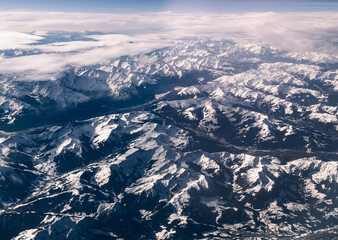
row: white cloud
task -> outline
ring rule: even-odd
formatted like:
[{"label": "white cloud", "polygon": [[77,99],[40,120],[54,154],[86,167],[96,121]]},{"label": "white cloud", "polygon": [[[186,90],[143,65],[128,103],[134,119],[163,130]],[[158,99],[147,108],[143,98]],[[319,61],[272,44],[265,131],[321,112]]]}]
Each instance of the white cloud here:
[{"label": "white cloud", "polygon": [[43,39],[43,37],[35,35],[20,32],[0,31],[0,49],[9,49],[22,48],[26,48],[28,44],[33,43],[39,40]]},{"label": "white cloud", "polygon": [[[16,73],[29,79],[34,80],[49,78],[63,69],[67,66],[73,65],[77,66],[86,65],[92,65],[105,62],[112,58],[115,58],[124,55],[135,55],[165,46],[161,41],[156,41],[152,38],[143,38],[134,36],[109,34],[108,35],[90,36],[97,41],[74,41],[31,46],[32,49],[39,49],[43,53],[24,56],[14,57],[0,57],[0,72],[5,73]],[[26,50],[29,46],[25,46]]]},{"label": "white cloud", "polygon": [[[176,14],[168,12],[162,13],[134,14],[125,15],[111,14],[79,13],[35,12],[1,12],[0,17],[0,50],[9,49],[37,50],[42,53],[28,56],[6,57],[0,57],[0,73],[29,74],[30,78],[46,78],[50,72],[57,72],[69,65],[89,65],[103,62],[109,59],[123,55],[131,55],[149,51],[168,45],[170,41],[188,37],[207,37],[228,38],[243,41],[253,40],[276,47],[300,51],[314,51],[317,47],[330,42],[337,42],[338,34],[338,13],[273,13],[221,14]],[[38,42],[49,36],[48,32],[54,31],[82,32],[88,39],[77,39],[73,41],[65,41],[42,44]],[[103,32],[104,34],[84,33],[91,32]]]}]

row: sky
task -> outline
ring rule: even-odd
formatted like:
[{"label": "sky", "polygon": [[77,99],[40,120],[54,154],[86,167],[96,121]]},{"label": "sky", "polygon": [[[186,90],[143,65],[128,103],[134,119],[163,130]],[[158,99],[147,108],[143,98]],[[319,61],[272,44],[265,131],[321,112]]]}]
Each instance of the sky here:
[{"label": "sky", "polygon": [[0,0],[0,11],[17,10],[52,11],[81,12],[96,12],[119,13],[164,12],[162,11],[184,12],[227,12],[231,13],[252,12],[263,12],[267,11],[280,12],[307,12],[330,11],[338,11],[338,0],[56,0]]}]

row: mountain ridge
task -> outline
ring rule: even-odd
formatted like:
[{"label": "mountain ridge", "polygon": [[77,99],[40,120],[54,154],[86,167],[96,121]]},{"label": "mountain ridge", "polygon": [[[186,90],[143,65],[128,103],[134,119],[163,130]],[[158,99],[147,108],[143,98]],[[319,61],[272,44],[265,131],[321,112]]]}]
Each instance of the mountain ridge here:
[{"label": "mountain ridge", "polygon": [[0,233],[7,239],[198,239],[290,238],[334,232],[337,221],[337,202],[336,198],[338,170],[337,157],[337,74],[335,56],[302,55],[255,44],[239,44],[229,41],[194,40],[177,42],[171,47],[136,56],[125,56],[100,65],[69,68],[55,80],[37,81],[16,81],[5,75],[1,75],[0,104],[2,111],[0,139],[0,199]]}]

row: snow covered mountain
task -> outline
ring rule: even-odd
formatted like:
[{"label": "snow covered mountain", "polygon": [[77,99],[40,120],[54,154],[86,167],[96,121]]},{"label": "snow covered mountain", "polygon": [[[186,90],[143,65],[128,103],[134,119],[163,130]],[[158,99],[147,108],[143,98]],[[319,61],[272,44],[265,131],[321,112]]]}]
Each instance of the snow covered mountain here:
[{"label": "snow covered mountain", "polygon": [[[265,45],[236,43],[226,40],[189,39],[175,42],[169,47],[143,54],[112,59],[109,63],[91,66],[70,67],[53,79],[24,81],[13,73],[0,75],[0,150],[0,235],[7,239],[249,239],[257,237],[266,239],[281,238],[309,238],[313,236],[337,236],[338,125],[337,117],[338,86],[337,53],[299,53],[276,49]],[[16,54],[36,54],[19,50],[3,53],[12,56]]]}]

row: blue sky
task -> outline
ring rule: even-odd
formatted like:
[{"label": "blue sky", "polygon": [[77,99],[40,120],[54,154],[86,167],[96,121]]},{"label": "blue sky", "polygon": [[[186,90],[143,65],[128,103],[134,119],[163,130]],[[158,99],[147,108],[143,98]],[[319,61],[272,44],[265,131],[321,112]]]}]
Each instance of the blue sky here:
[{"label": "blue sky", "polygon": [[338,0],[56,0],[0,0],[0,10],[38,10],[57,11],[80,12],[98,12],[121,13],[142,12],[163,11],[186,12],[241,12],[264,11],[287,12],[299,12],[326,11],[338,11]]}]

